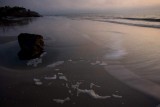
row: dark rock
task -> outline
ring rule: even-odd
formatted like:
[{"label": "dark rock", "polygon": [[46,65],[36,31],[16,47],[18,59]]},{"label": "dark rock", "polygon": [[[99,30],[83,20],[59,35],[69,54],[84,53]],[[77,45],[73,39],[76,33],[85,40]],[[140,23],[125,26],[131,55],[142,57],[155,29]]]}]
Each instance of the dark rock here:
[{"label": "dark rock", "polygon": [[18,54],[19,58],[22,60],[27,60],[36,58],[40,57],[40,56],[44,51],[44,45],[43,36],[34,34],[22,33],[18,36],[18,39],[19,45],[21,49],[19,53]]}]

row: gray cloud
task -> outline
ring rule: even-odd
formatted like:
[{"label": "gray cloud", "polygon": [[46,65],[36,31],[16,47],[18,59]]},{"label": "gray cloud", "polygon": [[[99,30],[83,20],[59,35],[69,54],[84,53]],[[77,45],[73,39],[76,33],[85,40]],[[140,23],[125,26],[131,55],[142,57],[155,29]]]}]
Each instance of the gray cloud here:
[{"label": "gray cloud", "polygon": [[150,7],[159,6],[160,8],[160,1],[158,0],[152,0],[148,1],[144,0],[0,0],[0,6],[8,5],[13,6],[22,6],[29,9],[37,11],[41,13],[50,13],[65,12],[90,11],[101,11],[99,10],[107,11],[120,10],[136,8],[140,8],[145,7],[143,8]]}]

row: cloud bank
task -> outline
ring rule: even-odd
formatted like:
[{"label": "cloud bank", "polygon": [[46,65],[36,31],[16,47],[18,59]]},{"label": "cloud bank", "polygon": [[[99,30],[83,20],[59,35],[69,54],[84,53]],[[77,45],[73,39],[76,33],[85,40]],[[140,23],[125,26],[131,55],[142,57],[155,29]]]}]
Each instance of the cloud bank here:
[{"label": "cloud bank", "polygon": [[[107,11],[118,10],[135,9],[139,8],[143,9],[157,7],[160,7],[160,0],[0,0],[0,6],[8,5],[13,6],[22,6],[36,11],[44,13],[46,12],[50,13],[63,12],[67,12],[88,11]],[[156,8],[158,9],[160,8]]]}]

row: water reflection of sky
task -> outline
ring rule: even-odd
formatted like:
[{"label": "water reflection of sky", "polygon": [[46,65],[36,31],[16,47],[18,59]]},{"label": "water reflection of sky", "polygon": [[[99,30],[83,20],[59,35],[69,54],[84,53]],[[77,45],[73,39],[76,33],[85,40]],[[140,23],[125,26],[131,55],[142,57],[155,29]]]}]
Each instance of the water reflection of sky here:
[{"label": "water reflection of sky", "polygon": [[[159,37],[160,32],[158,29],[141,27],[123,25],[104,22],[100,22],[87,20],[72,20],[67,18],[61,17],[41,17],[29,24],[24,26],[15,26],[14,29],[10,29],[6,32],[0,31],[0,36],[17,36],[22,32],[39,34],[44,36],[47,48],[49,52],[48,53],[49,57],[45,57],[49,59],[48,63],[53,61],[55,57],[51,59],[51,56],[56,52],[51,50],[54,48],[57,52],[61,52],[64,50],[69,53],[71,48],[78,46],[82,46],[88,45],[87,42],[90,41],[102,47],[105,52],[104,58],[108,58],[105,60],[118,60],[122,61],[125,66],[138,74],[142,75],[145,77],[160,80],[155,76],[159,75],[160,66],[160,59],[159,61],[160,53],[160,35]],[[1,59],[4,59],[4,62],[8,63],[13,61],[9,60],[5,60],[6,57],[5,52],[8,54],[7,52],[12,53],[16,50],[18,51],[17,45],[13,44],[8,46],[5,51],[1,51]],[[64,54],[65,57],[69,54]],[[148,77],[152,75],[152,77]],[[2,50],[2,46],[1,49]]]},{"label": "water reflection of sky", "polygon": [[1,32],[6,33],[4,32],[9,32],[9,30],[16,29],[15,27],[20,27],[30,24],[28,23],[33,23],[31,22],[36,20],[36,18],[11,18],[9,19],[1,19],[0,22],[0,28]]}]

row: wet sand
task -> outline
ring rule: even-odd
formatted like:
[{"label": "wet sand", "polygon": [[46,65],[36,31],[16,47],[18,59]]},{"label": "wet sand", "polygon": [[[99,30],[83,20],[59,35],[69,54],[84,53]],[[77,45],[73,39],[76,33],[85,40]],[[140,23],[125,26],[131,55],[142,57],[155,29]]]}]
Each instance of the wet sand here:
[{"label": "wet sand", "polygon": [[13,36],[0,36],[0,44],[2,44],[7,43],[12,41],[17,40],[17,37]]},{"label": "wet sand", "polygon": [[63,45],[57,49],[56,47],[55,50],[58,51],[58,55],[53,55],[54,58],[53,63],[39,67],[27,69],[13,69],[6,67],[0,67],[0,82],[1,86],[0,91],[0,106],[3,107],[11,107],[9,106],[16,107],[45,107],[43,106],[50,107],[80,107],[84,106],[84,107],[88,106],[95,107],[107,107],[105,106],[112,107],[156,107],[160,102],[152,97],[148,95],[138,91],[124,84],[116,79],[106,72],[104,68],[107,64],[103,58],[104,51],[102,47],[97,45],[90,41],[86,40],[85,45],[77,45],[73,47],[65,46]]}]

